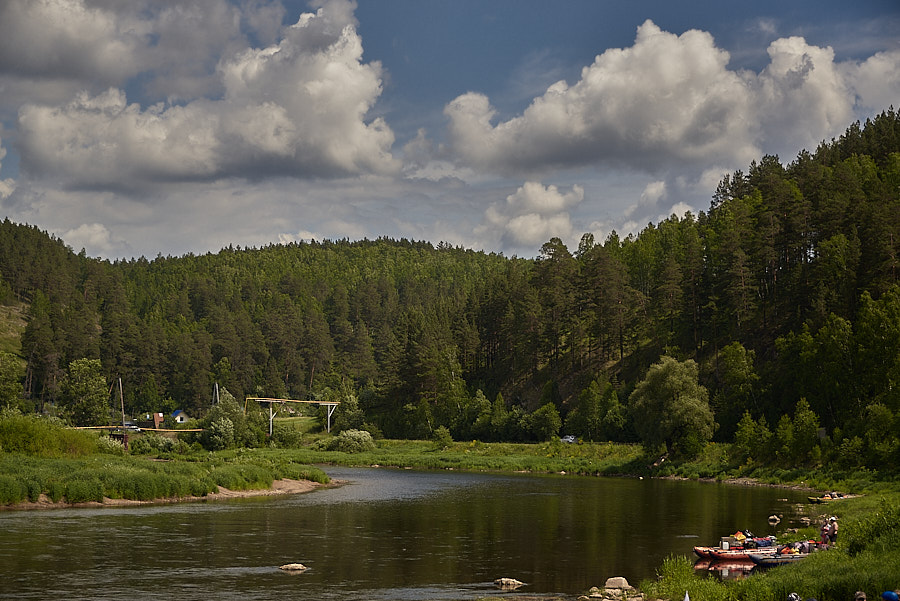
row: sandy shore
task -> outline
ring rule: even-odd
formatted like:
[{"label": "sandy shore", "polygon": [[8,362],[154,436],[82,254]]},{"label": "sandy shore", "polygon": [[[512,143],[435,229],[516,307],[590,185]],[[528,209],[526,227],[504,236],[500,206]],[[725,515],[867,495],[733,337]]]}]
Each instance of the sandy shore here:
[{"label": "sandy shore", "polygon": [[306,493],[322,487],[333,487],[342,483],[334,480],[329,484],[325,484],[304,480],[283,479],[273,482],[272,488],[237,491],[228,489],[220,486],[217,492],[198,497],[194,496],[156,499],[148,501],[104,498],[102,502],[68,503],[64,501],[53,502],[43,493],[36,502],[27,501],[11,505],[0,506],[0,510],[26,510],[77,507],[115,507],[202,501],[212,501],[226,499],[295,494]]}]

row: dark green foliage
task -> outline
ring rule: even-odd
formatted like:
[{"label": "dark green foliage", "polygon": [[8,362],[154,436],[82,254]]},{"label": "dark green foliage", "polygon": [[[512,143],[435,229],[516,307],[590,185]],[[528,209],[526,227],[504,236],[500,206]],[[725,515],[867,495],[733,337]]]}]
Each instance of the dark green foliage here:
[{"label": "dark green foliage", "polygon": [[534,440],[543,442],[558,437],[562,422],[556,406],[551,403],[547,403],[533,413],[530,417],[530,426],[529,431],[532,438]]},{"label": "dark green foliage", "polygon": [[660,362],[651,366],[645,378],[637,385],[629,398],[629,410],[644,445],[650,453],[659,449],[668,450],[679,456],[690,458],[696,456],[712,437],[716,425],[708,403],[708,393],[698,380],[698,369],[695,361],[680,362],[671,357],[663,357]]},{"label": "dark green foliage", "polygon": [[432,440],[435,450],[441,451],[449,447],[453,442],[453,440],[449,430],[445,426],[441,426],[436,429],[433,435]]},{"label": "dark green foliage", "polygon": [[277,422],[274,424],[272,441],[278,448],[299,448],[302,444],[302,432],[291,424],[287,424]]},{"label": "dark green foliage", "polygon": [[330,439],[323,441],[321,445],[322,450],[333,451],[337,451],[345,453],[359,453],[374,450],[376,446],[374,440],[369,432],[362,430],[345,430],[338,435]]},{"label": "dark green foliage", "polygon": [[246,415],[242,408],[228,390],[221,387],[219,402],[211,408],[206,417],[198,423],[198,427],[205,428],[199,437],[200,443],[209,450],[220,450],[236,447],[257,447],[264,444],[268,426],[267,420],[263,415],[262,410],[255,402],[248,405]]},{"label": "dark green foliage", "polygon": [[18,408],[21,403],[23,395],[22,376],[22,368],[19,359],[13,354],[8,352],[0,351],[0,409],[5,408]]},{"label": "dark green foliage", "polygon": [[593,380],[588,387],[581,392],[578,398],[578,404],[568,415],[565,422],[565,433],[570,434],[589,441],[600,441],[604,440],[621,441],[625,422],[625,409],[620,403],[614,387],[608,382]]},{"label": "dark green foliage", "polygon": [[0,474],[0,505],[5,504],[17,503],[25,500],[28,490],[25,485],[16,478],[4,474]]},{"label": "dark green foliage", "polygon": [[181,447],[180,442],[159,434],[149,432],[131,440],[129,444],[129,451],[134,455],[157,453],[167,453],[174,452]]},{"label": "dark green foliage", "polygon": [[[613,232],[602,243],[585,234],[574,255],[558,238],[550,239],[533,261],[408,240],[327,241],[243,249],[230,247],[214,254],[107,262],[72,253],[61,241],[33,227],[0,222],[0,295],[29,303],[21,355],[27,362],[27,377],[17,376],[27,403],[43,413],[69,407],[82,423],[104,417],[78,408],[62,373],[77,360],[99,361],[101,377],[123,379],[126,412],[184,409],[211,427],[201,438],[209,448],[266,445],[267,422],[263,414],[212,408],[213,384],[230,389],[242,410],[244,397],[257,395],[309,400],[344,397],[335,430],[370,428],[391,437],[429,438],[443,425],[454,439],[525,441],[547,436],[539,409],[551,402],[574,435],[591,440],[633,440],[648,433],[642,412],[625,412],[621,403],[662,355],[698,363],[698,384],[708,391],[721,442],[743,437],[736,452],[744,461],[821,462],[891,469],[899,463],[900,441],[889,432],[871,433],[869,414],[894,425],[900,412],[900,144],[900,115],[892,108],[786,164],[769,155],[722,179],[706,213],[675,215],[624,238]],[[659,442],[683,453],[695,452],[707,436],[705,427],[674,438],[663,436]],[[768,446],[749,442],[775,430]],[[813,425],[825,429],[825,438],[810,439]],[[761,431],[750,436],[745,411]],[[797,416],[798,403],[805,398],[809,407]]]},{"label": "dark green foliage", "polygon": [[842,545],[851,556],[857,555],[869,547],[877,546],[896,549],[895,543],[900,539],[900,506],[888,502],[882,499],[877,510],[870,513],[860,520],[843,525],[841,541]]},{"label": "dark green foliage", "polygon": [[271,486],[273,481],[273,476],[271,471],[259,466],[251,464],[226,464],[212,468],[210,476],[216,485],[233,490],[244,490],[258,488],[267,488]]},{"label": "dark green foliage", "polygon": [[9,453],[21,453],[45,457],[80,456],[97,452],[97,436],[93,433],[68,429],[56,418],[46,418],[32,414],[24,415],[15,410],[0,410],[0,450]]},{"label": "dark green foliage", "polygon": [[102,373],[102,366],[99,359],[77,359],[70,363],[61,388],[60,399],[60,405],[74,425],[81,426],[89,426],[108,425],[111,415],[111,405],[109,401],[109,391],[106,380]]},{"label": "dark green foliage", "polygon": [[103,485],[98,479],[82,480],[70,480],[66,486],[65,498],[68,503],[101,502],[104,496],[104,490]]}]

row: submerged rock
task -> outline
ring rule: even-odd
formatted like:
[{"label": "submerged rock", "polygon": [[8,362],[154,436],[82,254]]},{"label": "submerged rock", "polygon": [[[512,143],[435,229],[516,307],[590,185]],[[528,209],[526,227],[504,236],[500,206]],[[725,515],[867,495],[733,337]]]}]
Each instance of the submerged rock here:
[{"label": "submerged rock", "polygon": [[308,569],[307,566],[300,563],[288,563],[288,564],[281,565],[279,569],[286,571],[304,571]]},{"label": "submerged rock", "polygon": [[494,584],[501,589],[510,590],[518,588],[524,585],[525,583],[513,578],[509,578],[503,577],[504,578],[499,578],[494,581]]}]

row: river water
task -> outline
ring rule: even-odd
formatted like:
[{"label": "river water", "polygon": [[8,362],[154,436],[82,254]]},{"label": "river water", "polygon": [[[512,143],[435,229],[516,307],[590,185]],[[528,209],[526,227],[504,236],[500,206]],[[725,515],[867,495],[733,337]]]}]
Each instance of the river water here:
[{"label": "river water", "polygon": [[[562,476],[508,475],[328,467],[326,472],[349,484],[301,495],[140,507],[0,512],[0,599],[215,599],[244,601],[277,599],[368,600],[463,600],[503,594],[492,585],[494,578],[511,577],[528,583],[518,593],[575,596],[613,576],[624,576],[634,584],[653,576],[665,557],[672,553],[691,555],[693,545],[708,545],[741,528],[761,535],[773,534],[790,525],[791,505],[806,498],[796,491],[693,482]],[[310,569],[298,574],[282,572],[277,566],[300,561]],[[772,513],[787,517],[775,528],[766,521]]]}]

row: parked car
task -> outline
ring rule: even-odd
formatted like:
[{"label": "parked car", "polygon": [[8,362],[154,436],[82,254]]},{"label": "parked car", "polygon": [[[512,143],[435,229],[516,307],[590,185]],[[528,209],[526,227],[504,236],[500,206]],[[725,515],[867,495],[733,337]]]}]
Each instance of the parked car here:
[{"label": "parked car", "polygon": [[576,441],[576,437],[572,435],[564,435],[560,440],[565,443],[575,443]]}]

